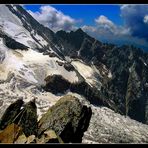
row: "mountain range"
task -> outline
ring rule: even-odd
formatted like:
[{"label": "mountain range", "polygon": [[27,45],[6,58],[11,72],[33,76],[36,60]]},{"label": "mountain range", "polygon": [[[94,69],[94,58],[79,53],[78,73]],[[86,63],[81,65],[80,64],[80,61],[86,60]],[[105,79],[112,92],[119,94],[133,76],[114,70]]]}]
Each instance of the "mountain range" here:
[{"label": "mountain range", "polygon": [[[35,100],[37,108],[37,120],[41,122],[43,120],[42,115],[46,113],[49,108],[57,103],[60,98],[69,95],[78,98],[81,103],[90,107],[93,113],[90,119],[89,125],[84,134],[79,142],[86,143],[137,143],[148,142],[148,59],[148,53],[143,50],[130,45],[131,46],[125,45],[119,46],[112,44],[100,42],[86,33],[80,28],[75,31],[65,32],[67,31],[62,30],[55,32],[41,24],[30,15],[24,8],[19,5],[1,5],[0,8],[0,118],[3,118],[5,114],[6,108],[17,100],[21,99],[26,103],[34,98]],[[69,142],[77,142],[79,141],[72,140]]]}]

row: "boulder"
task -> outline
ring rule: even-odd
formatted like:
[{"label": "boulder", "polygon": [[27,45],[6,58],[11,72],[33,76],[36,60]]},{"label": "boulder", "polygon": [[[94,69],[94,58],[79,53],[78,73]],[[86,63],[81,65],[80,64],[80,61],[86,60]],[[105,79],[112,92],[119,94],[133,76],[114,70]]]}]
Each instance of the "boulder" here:
[{"label": "boulder", "polygon": [[63,97],[55,104],[55,105],[50,108],[49,109],[42,117],[39,121],[38,124],[38,136],[41,137],[41,136],[46,130],[51,129],[55,131],[58,136],[60,136],[64,143],[74,142],[75,143],[80,143],[82,140],[83,135],[84,131],[86,131],[89,124],[90,119],[92,114],[91,109],[84,106],[79,102],[78,98],[75,97],[70,95],[68,95]]}]

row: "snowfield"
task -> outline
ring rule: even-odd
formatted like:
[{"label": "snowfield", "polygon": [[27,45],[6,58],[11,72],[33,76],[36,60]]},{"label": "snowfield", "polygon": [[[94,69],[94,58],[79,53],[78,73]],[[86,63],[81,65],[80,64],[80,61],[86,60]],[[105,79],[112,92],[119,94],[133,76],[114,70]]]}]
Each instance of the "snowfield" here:
[{"label": "snowfield", "polygon": [[68,71],[63,67],[65,66],[59,66],[57,62],[57,61],[61,62],[65,62],[56,57],[49,57],[49,55],[44,55],[32,49],[26,50],[28,51],[14,50],[9,49],[4,45],[2,37],[1,39],[0,37],[0,54],[1,52],[0,59],[1,63],[0,64],[0,100],[1,104],[0,109],[0,117],[2,116],[5,110],[8,106],[9,105],[17,99],[22,98],[26,103],[34,98],[36,98],[36,103],[38,108],[37,112],[38,116],[38,119],[40,119],[41,115],[47,111],[49,107],[56,103],[61,96],[62,98],[62,93],[61,95],[59,94],[55,95],[49,92],[44,92],[40,90],[40,87],[45,84],[44,80],[48,75],[52,75],[56,74],[61,75],[70,82],[73,83],[78,81],[78,79],[77,75],[75,71]]}]

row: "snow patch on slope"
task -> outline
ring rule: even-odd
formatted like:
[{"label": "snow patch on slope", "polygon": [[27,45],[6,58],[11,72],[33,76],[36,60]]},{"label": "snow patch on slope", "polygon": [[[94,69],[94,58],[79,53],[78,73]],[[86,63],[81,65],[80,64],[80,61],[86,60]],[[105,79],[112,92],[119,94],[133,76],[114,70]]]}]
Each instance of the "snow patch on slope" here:
[{"label": "snow patch on slope", "polygon": [[[0,29],[6,34],[17,41],[29,47],[34,49],[37,48],[42,48],[42,46],[47,46],[48,44],[41,36],[34,32],[34,30],[33,29],[30,33],[27,29],[24,28],[22,23],[20,19],[11,12],[5,5],[1,5],[0,8]],[[31,35],[33,35],[35,39],[39,42],[37,42],[33,39]],[[14,5],[13,8],[16,12],[17,10],[15,6]],[[25,19],[25,17],[23,14],[22,18]],[[29,25],[27,22],[26,23]]]},{"label": "snow patch on slope", "polygon": [[41,47],[38,43],[34,41],[30,35],[30,33],[24,28],[23,27],[16,24],[7,20],[1,21],[0,19],[0,25],[3,26],[1,29],[3,32],[12,38],[16,40],[16,41],[21,43],[31,48],[31,47],[34,48],[40,47],[41,49]]},{"label": "snow patch on slope", "polygon": [[17,16],[16,16],[12,13],[10,12],[8,8],[4,5],[2,5],[4,4],[0,5],[0,22],[4,22],[6,20],[15,24],[19,26],[23,25],[22,24],[20,20],[19,20]]},{"label": "snow patch on slope", "polygon": [[55,74],[62,75],[64,78],[73,83],[78,81],[78,78],[75,71],[67,71],[63,66],[59,66],[57,62],[55,61],[63,62],[65,62],[56,57],[50,57],[47,55],[43,55],[43,54],[36,51],[29,49],[31,50],[25,51],[20,52],[23,54],[23,59],[27,64],[30,68],[31,67],[38,75],[40,72],[43,77],[43,80],[40,76],[39,80],[44,84],[46,82],[43,82],[46,76],[47,77],[49,75],[53,75]]},{"label": "snow patch on slope", "polygon": [[100,85],[98,86],[101,87],[101,82],[99,82],[95,75],[96,73],[96,71],[92,68],[94,67],[91,67],[83,63],[82,61],[75,60],[70,63],[77,69],[77,70],[82,76],[85,80],[90,86],[95,86],[96,84]]}]

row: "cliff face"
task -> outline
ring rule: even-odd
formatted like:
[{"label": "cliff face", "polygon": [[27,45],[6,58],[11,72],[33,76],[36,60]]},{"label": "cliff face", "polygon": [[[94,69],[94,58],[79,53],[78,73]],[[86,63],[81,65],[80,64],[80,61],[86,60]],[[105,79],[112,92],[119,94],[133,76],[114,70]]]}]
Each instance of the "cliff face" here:
[{"label": "cliff face", "polygon": [[123,46],[123,47],[115,49],[109,52],[108,57],[106,57],[106,62],[108,67],[111,69],[112,73],[112,79],[107,82],[102,88],[103,96],[105,96],[105,98],[109,98],[115,102],[118,111],[120,110],[123,114],[127,115],[134,119],[142,122],[145,123],[147,122],[147,115],[146,117],[147,111],[147,99],[148,93],[147,89],[148,71],[147,60],[146,58],[147,54],[138,49],[135,49],[132,47]]}]

